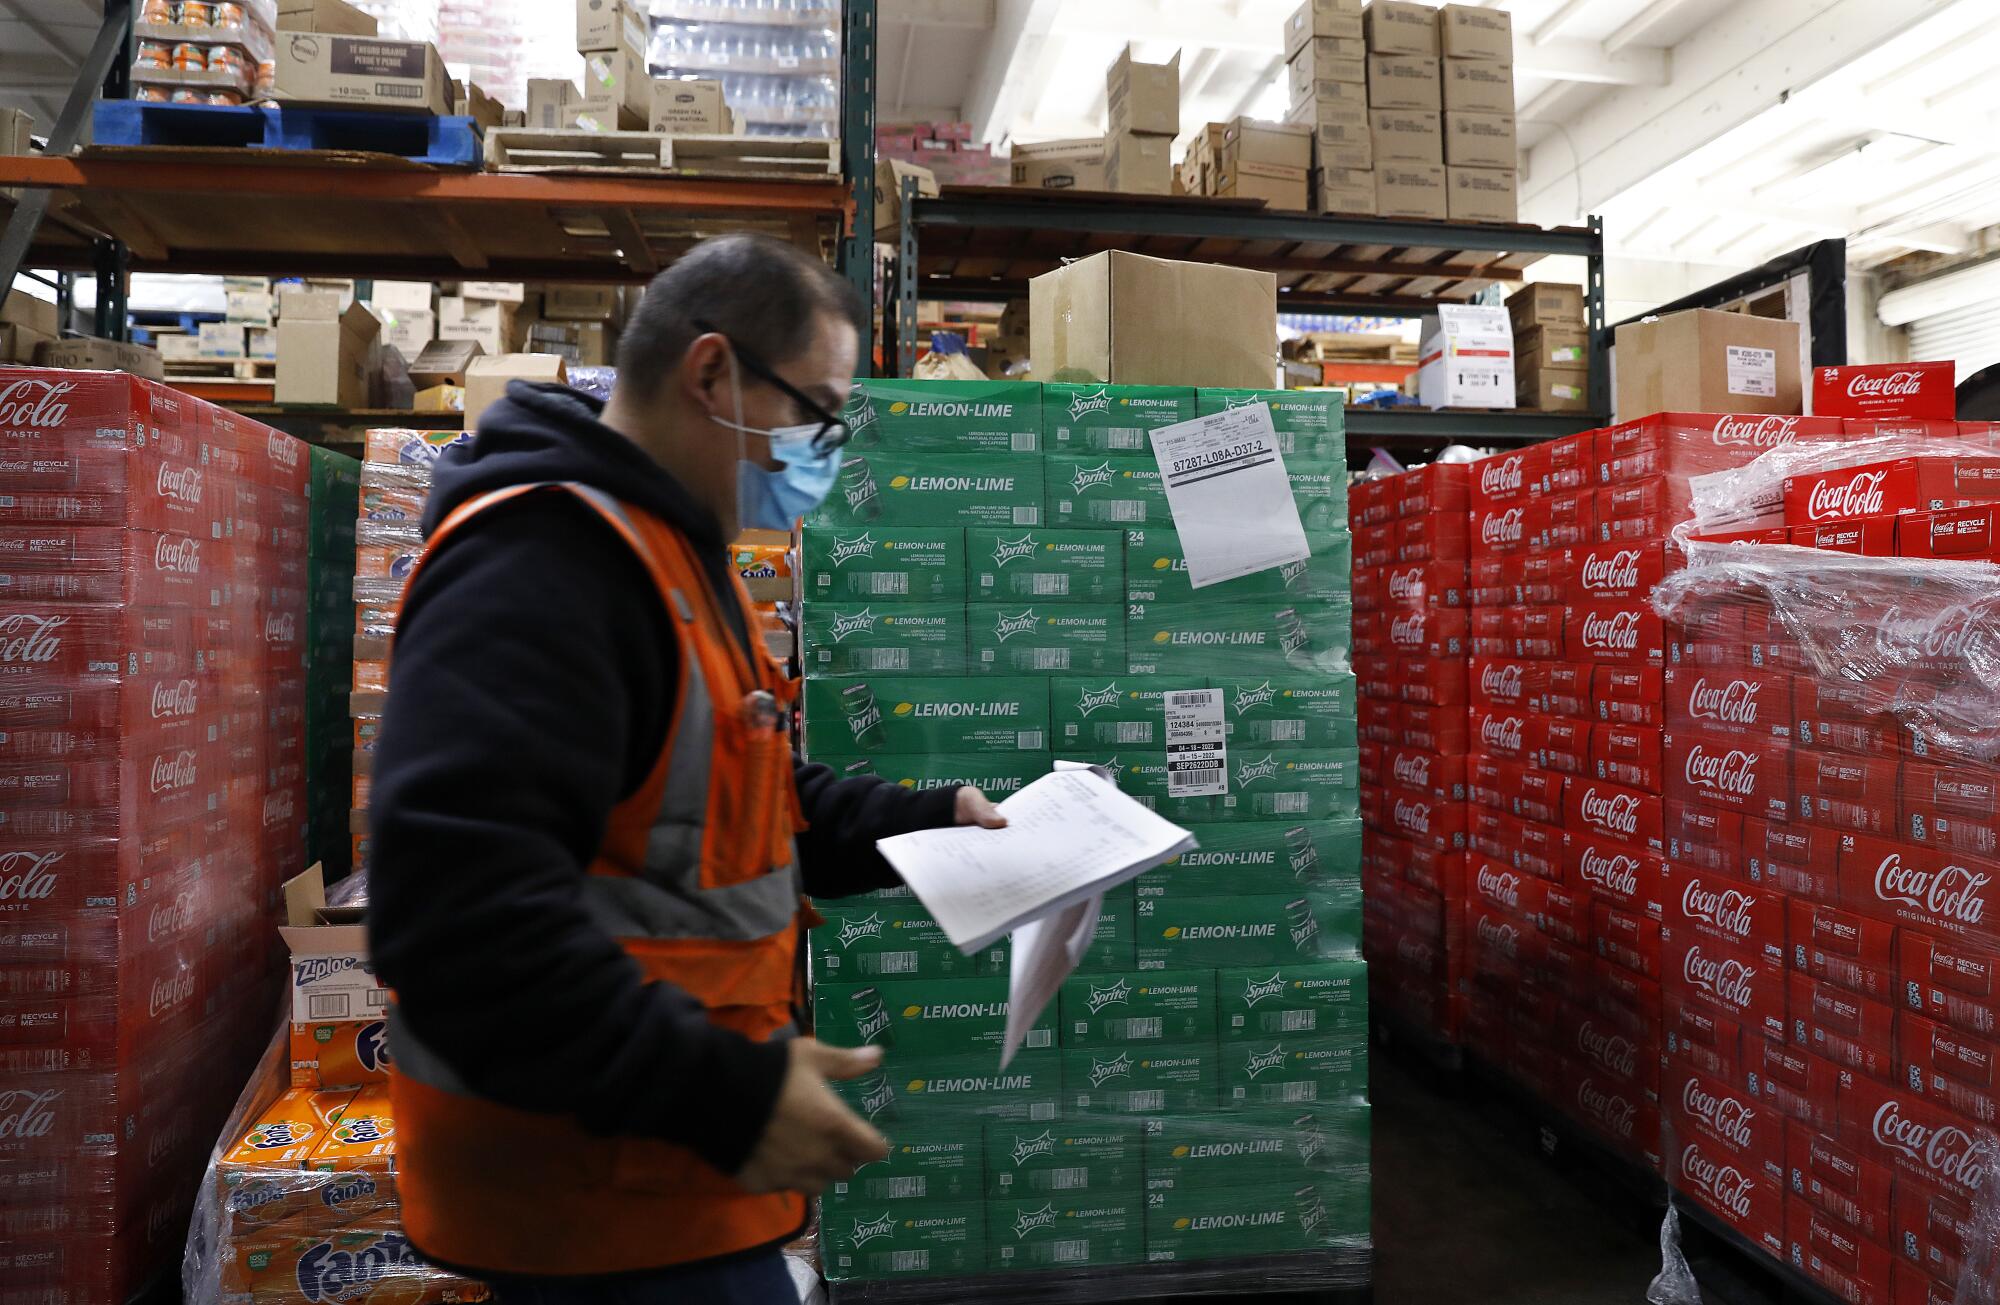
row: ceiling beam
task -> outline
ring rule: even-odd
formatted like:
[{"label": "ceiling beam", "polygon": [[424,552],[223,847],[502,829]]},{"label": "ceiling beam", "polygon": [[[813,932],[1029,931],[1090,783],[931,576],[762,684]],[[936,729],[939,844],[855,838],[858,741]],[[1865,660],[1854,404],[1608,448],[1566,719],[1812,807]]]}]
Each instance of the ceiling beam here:
[{"label": "ceiling beam", "polygon": [[1015,69],[1027,70],[1039,62],[1062,5],[1061,0],[995,0],[994,29],[971,81],[964,107],[975,141],[998,143],[1004,139],[1022,102],[1028,78],[1014,73]]},{"label": "ceiling beam", "polygon": [[1539,46],[1559,36],[1562,30],[1584,11],[1589,0],[1566,0],[1528,32],[1529,44]]},{"label": "ceiling beam", "polygon": [[995,23],[995,0],[879,0],[878,20],[885,25],[904,25],[916,27],[990,29]]},{"label": "ceiling beam", "polygon": [[1651,4],[1604,39],[1603,46],[1608,53],[1615,54],[1628,47],[1644,42],[1680,8],[1685,0],[1655,0]]},{"label": "ceiling beam", "polygon": [[1276,56],[1282,61],[1284,13],[1273,9],[1271,21],[1260,21],[1254,11],[1234,21],[1219,21],[1215,11],[1203,12],[1206,6],[1182,4],[1161,5],[1153,0],[1090,0],[1086,3],[1064,5],[1057,23],[1058,32],[1177,43],[1185,47],[1252,52]]},{"label": "ceiling beam", "polygon": [[1552,41],[1517,45],[1515,66],[1518,74],[1540,76],[1561,81],[1611,85],[1665,86],[1669,79],[1669,54],[1664,48],[1628,46],[1614,53],[1594,41]]}]

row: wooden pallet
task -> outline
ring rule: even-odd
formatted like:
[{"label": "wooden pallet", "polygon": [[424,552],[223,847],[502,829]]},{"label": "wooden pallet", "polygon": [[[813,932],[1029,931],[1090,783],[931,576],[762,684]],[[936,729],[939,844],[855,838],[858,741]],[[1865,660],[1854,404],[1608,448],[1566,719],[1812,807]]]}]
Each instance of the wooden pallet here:
[{"label": "wooden pallet", "polygon": [[269,359],[243,359],[231,360],[198,358],[173,361],[164,380],[170,384],[176,381],[208,381],[222,379],[253,381],[274,379],[277,361]]},{"label": "wooden pallet", "polygon": [[660,174],[665,168],[666,133],[647,132],[593,132],[571,129],[503,128],[486,134],[486,163],[490,170],[517,173],[581,172],[595,174]]},{"label": "wooden pallet", "polygon": [[839,180],[840,174],[839,142],[825,139],[752,136],[680,135],[666,139],[664,161],[669,170],[680,176],[765,180],[795,180],[818,181]]}]

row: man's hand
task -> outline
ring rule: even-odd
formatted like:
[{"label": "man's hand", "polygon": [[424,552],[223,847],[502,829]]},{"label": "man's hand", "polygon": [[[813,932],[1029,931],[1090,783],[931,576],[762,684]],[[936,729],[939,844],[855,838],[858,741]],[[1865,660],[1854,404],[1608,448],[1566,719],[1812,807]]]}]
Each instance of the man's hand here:
[{"label": "man's hand", "polygon": [[1008,820],[979,788],[970,786],[959,787],[956,794],[955,819],[958,826],[975,826],[991,829],[1005,828]]},{"label": "man's hand", "polygon": [[751,1192],[796,1191],[816,1196],[829,1184],[849,1177],[859,1167],[887,1156],[886,1140],[834,1095],[827,1081],[856,1079],[878,1068],[883,1056],[880,1047],[836,1048],[805,1037],[789,1042],[787,1071],[773,1113],[748,1161],[736,1175],[737,1182]]}]

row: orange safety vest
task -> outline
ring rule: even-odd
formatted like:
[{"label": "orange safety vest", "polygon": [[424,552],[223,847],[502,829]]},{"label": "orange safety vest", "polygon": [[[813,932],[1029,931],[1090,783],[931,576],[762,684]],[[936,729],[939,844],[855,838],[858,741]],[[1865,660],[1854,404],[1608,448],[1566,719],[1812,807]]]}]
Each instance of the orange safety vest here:
[{"label": "orange safety vest", "polygon": [[[764,691],[784,709],[795,690],[761,646],[746,656],[723,614],[725,601],[751,606],[738,578],[730,595],[715,593],[686,538],[663,522],[588,486],[535,484],[512,487],[469,501],[448,516],[428,542],[427,558],[478,512],[528,492],[571,492],[603,516],[646,564],[676,634],[680,659],[677,703],[662,752],[639,789],[615,808],[582,888],[590,912],[654,980],[670,982],[701,1001],[714,1023],[759,1040],[791,1036],[800,897],[794,837],[803,828],[788,742],[773,712],[749,710],[753,693]],[[657,1269],[780,1243],[804,1229],[807,1202],[799,1193],[752,1194],[685,1147],[650,1138],[593,1136],[568,1117],[517,1110],[480,1097],[391,1010],[389,1035],[396,1068],[391,1087],[399,1134],[398,1183],[405,1232],[427,1257],[478,1273],[567,1276]]]}]

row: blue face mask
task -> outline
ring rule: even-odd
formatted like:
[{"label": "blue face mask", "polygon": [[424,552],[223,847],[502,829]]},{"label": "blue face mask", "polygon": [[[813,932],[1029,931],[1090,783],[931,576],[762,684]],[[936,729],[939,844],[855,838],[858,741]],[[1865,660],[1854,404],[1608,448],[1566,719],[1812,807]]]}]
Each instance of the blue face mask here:
[{"label": "blue face mask", "polygon": [[814,451],[812,443],[819,430],[818,423],[766,429],[747,426],[743,421],[740,379],[733,351],[730,356],[730,386],[736,421],[711,416],[713,422],[736,433],[740,451],[747,436],[759,436],[768,440],[772,457],[783,465],[776,472],[740,456],[737,473],[738,520],[741,527],[789,531],[797,520],[817,507],[833,490],[842,460],[841,448],[823,454]]}]

